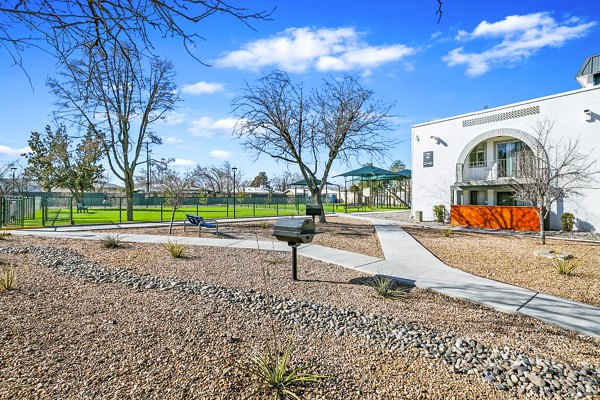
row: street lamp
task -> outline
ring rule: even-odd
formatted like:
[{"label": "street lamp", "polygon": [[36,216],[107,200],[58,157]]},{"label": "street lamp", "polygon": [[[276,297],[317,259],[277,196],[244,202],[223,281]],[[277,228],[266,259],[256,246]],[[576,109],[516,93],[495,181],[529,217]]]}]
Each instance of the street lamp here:
[{"label": "street lamp", "polygon": [[233,217],[235,220],[236,216],[236,175],[237,167],[232,167],[233,173]]},{"label": "street lamp", "polygon": [[15,195],[16,184],[15,179],[15,172],[17,168],[16,167],[12,167],[10,168],[12,171],[12,194]]}]

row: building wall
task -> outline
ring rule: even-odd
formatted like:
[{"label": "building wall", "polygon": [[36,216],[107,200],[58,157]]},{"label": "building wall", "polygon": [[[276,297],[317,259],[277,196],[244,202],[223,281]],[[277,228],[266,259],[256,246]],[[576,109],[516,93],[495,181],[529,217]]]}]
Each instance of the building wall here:
[{"label": "building wall", "polygon": [[[520,132],[536,137],[535,128],[539,121],[546,119],[555,124],[550,136],[554,142],[580,138],[580,152],[589,152],[594,159],[600,158],[600,86],[596,86],[514,104],[429,122],[413,126],[412,135],[413,212],[422,210],[424,220],[433,220],[433,205],[443,204],[450,208],[451,200],[451,187],[456,181],[456,165],[465,161],[458,158],[466,147],[470,147],[469,142],[481,134],[492,131],[492,135],[504,136],[508,133]],[[591,228],[600,229],[600,182],[594,188],[586,189],[583,196],[570,199],[565,199],[563,203],[553,206],[553,215],[550,222],[551,229],[560,228],[559,217],[562,212],[572,212],[579,220],[579,227],[587,230]],[[424,153],[433,151],[433,166],[424,168],[423,161]],[[487,153],[490,160],[495,158],[494,151],[488,143]],[[592,110],[592,121],[586,121],[585,110]],[[498,139],[492,137],[487,140],[493,142]],[[463,194],[468,197],[468,190]]]}]

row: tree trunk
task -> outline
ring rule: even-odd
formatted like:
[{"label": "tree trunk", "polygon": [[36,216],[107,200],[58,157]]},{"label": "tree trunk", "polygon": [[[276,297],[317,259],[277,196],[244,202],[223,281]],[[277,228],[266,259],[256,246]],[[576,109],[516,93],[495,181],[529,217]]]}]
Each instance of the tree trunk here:
[{"label": "tree trunk", "polygon": [[541,245],[545,245],[545,238],[546,234],[545,229],[545,214],[546,216],[545,208],[542,207],[539,214],[540,232],[540,243]]},{"label": "tree trunk", "polygon": [[172,229],[175,215],[176,209],[176,208],[174,205],[172,208],[171,218],[170,218],[169,235],[173,234],[172,233]]},{"label": "tree trunk", "polygon": [[327,223],[324,210],[320,193],[320,192],[317,188],[317,191],[312,193],[313,203],[319,205],[321,210],[321,213],[319,217],[319,222],[322,223]]},{"label": "tree trunk", "polygon": [[134,220],[133,211],[133,193],[134,191],[133,182],[129,180],[128,179],[125,183],[125,193],[127,202],[126,209],[126,220],[128,221],[132,221]]}]

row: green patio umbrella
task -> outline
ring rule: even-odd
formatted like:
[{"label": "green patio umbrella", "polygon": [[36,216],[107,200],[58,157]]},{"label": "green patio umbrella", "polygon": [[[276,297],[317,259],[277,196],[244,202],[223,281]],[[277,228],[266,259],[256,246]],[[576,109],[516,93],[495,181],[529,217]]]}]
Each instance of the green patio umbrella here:
[{"label": "green patio umbrella", "polygon": [[[308,186],[308,185],[305,179],[303,179],[289,184],[289,186]],[[319,185],[321,184],[321,180],[320,179],[316,179],[316,184]],[[333,183],[327,182],[327,185],[331,185],[340,186],[338,185]]]},{"label": "green patio umbrella", "polygon": [[383,176],[387,175],[394,174],[394,172],[381,168],[373,166],[366,166],[355,170],[350,171],[340,174],[334,177],[344,176],[342,177],[370,177]]}]

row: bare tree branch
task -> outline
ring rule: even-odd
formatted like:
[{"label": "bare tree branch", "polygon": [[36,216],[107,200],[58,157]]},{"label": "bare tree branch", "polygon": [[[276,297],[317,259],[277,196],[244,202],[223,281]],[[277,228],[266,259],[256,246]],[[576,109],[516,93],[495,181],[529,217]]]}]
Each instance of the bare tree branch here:
[{"label": "bare tree branch", "polygon": [[73,123],[94,127],[95,134],[100,138],[112,172],[124,183],[128,199],[127,220],[133,220],[132,198],[134,189],[134,176],[144,141],[159,145],[160,140],[149,128],[157,121],[164,118],[165,114],[174,109],[179,98],[174,81],[174,71],[171,63],[155,57],[145,59],[129,47],[109,48],[108,53],[89,51],[87,57],[77,61],[70,61],[66,64],[60,80],[50,78],[47,83],[52,93],[56,96],[57,115]]},{"label": "bare tree branch", "polygon": [[591,153],[580,153],[580,138],[573,138],[556,141],[551,136],[554,126],[550,120],[539,120],[535,128],[537,146],[532,149],[526,147],[517,154],[514,176],[510,177],[510,183],[507,188],[514,193],[513,197],[517,200],[532,205],[538,214],[540,222],[540,238],[541,244],[545,244],[545,230],[544,221],[550,213],[551,206],[560,199],[570,198],[579,196],[596,181],[600,172],[597,168],[597,160],[593,158]]},{"label": "bare tree branch", "polygon": [[[145,0],[65,0],[61,1],[43,0],[24,1],[20,0],[7,0],[0,3],[0,44],[8,53],[14,63],[25,70],[21,56],[27,47],[37,47],[57,57],[60,63],[66,63],[68,59],[83,50],[107,53],[110,47],[133,46],[136,52],[149,56],[154,55],[153,36],[158,33],[162,38],[175,37],[181,40],[187,52],[194,58],[202,63],[194,52],[198,40],[205,40],[193,29],[199,22],[215,14],[229,15],[251,28],[251,20],[269,20],[273,10],[253,12],[246,8],[238,7],[221,0],[179,0],[175,1]],[[29,36],[22,37],[19,33],[25,30],[29,32]]]},{"label": "bare tree branch", "polygon": [[[305,95],[302,85],[293,83],[285,72],[275,71],[260,79],[255,86],[247,85],[243,95],[235,99],[232,104],[238,121],[233,132],[245,148],[255,153],[257,158],[262,154],[298,166],[316,203],[321,204],[320,192],[324,189],[333,162],[338,159],[347,162],[351,159],[356,159],[363,153],[381,159],[396,142],[381,134],[391,130],[391,104],[375,98],[373,92],[362,87],[356,77],[347,75],[339,79],[324,80],[322,87],[313,90],[309,96]],[[324,213],[320,221],[325,222]]]}]

